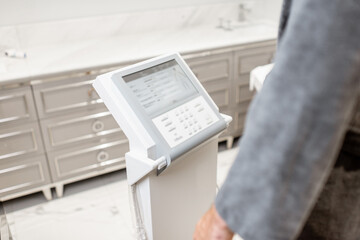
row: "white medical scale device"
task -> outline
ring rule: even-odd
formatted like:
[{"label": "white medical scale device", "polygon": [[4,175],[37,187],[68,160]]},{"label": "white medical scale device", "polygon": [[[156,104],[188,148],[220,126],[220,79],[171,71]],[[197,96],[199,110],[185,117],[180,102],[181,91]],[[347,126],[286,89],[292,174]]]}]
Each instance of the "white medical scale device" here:
[{"label": "white medical scale device", "polygon": [[136,220],[137,239],[162,240],[177,240],[191,239],[196,223],[202,215],[208,209],[216,194],[216,182],[217,138],[227,127],[232,117],[220,114],[218,108],[179,54],[175,53],[158,57],[98,76],[93,85],[99,95],[122,129],[129,140],[130,150],[125,156],[126,162],[128,183],[131,187],[131,194],[133,202],[133,214]]}]

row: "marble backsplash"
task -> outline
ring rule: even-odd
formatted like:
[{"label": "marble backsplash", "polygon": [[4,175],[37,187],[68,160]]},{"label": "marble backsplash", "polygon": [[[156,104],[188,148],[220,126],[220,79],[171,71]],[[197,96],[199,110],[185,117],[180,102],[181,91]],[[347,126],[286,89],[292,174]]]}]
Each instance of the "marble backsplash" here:
[{"label": "marble backsplash", "polygon": [[[276,39],[276,24],[270,21],[265,21],[256,15],[246,14],[247,22],[239,23],[239,4],[224,3],[153,11],[127,13],[86,18],[9,26],[0,27],[0,83],[9,84],[34,80],[57,76],[103,69],[137,61],[171,52],[179,52],[183,54],[235,46],[243,44]],[[9,49],[14,49],[20,53],[26,53],[27,58],[18,58],[6,57],[4,53]],[[218,27],[220,18],[223,19],[225,28],[230,24],[235,27],[231,30]]]},{"label": "marble backsplash", "polygon": [[0,49],[13,48],[23,50],[36,46],[83,41],[91,39],[101,39],[116,36],[160,31],[166,29],[172,30],[177,29],[192,28],[201,25],[213,25],[214,29],[219,23],[219,18],[223,18],[229,20],[236,20],[238,15],[238,4],[218,4],[161,10],[156,10],[144,12],[136,12],[86,18],[28,24],[13,26],[0,27]]}]

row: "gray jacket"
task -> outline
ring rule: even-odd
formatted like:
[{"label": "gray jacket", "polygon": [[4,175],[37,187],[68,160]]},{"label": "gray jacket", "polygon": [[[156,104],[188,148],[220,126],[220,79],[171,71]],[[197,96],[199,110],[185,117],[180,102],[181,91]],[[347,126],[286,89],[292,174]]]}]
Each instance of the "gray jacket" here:
[{"label": "gray jacket", "polygon": [[284,7],[280,25],[280,38],[274,68],[267,78],[261,91],[254,99],[249,110],[244,133],[239,144],[239,152],[223,186],[220,190],[215,202],[217,210],[232,230],[238,233],[246,240],[262,240],[293,239],[301,229],[331,170],[352,117],[360,90],[360,0],[289,0],[284,2]]}]

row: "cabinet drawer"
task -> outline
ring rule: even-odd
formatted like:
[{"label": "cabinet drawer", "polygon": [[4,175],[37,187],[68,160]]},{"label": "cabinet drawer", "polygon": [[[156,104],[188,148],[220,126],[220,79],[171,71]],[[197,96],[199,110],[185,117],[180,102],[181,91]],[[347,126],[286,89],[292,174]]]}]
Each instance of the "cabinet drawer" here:
[{"label": "cabinet drawer", "polygon": [[248,73],[256,67],[263,65],[269,64],[270,63],[273,56],[273,54],[269,53],[265,53],[267,54],[260,54],[245,56],[241,56],[239,60],[239,66],[238,64],[239,72],[240,74],[244,74]]},{"label": "cabinet drawer", "polygon": [[219,90],[208,91],[208,92],[210,96],[213,100],[215,103],[219,108],[228,106],[229,104],[229,89],[221,89]]},{"label": "cabinet drawer", "polygon": [[224,107],[229,105],[230,97],[230,85],[225,79],[224,81],[220,80],[219,81],[215,81],[202,84],[205,89],[210,96],[219,108],[220,107]]},{"label": "cabinet drawer", "polygon": [[125,164],[125,154],[129,149],[127,140],[123,140],[121,141],[111,142],[104,144],[86,147],[78,149],[69,150],[52,152],[48,153],[50,167],[54,181],[59,180],[63,180],[69,178],[87,174],[92,172],[96,172],[97,170],[111,166]]},{"label": "cabinet drawer", "polygon": [[31,123],[23,124],[19,126],[13,127],[0,128],[0,160],[12,157],[19,156],[24,156],[31,153],[43,153],[43,148],[39,128],[37,122]]},{"label": "cabinet drawer", "polygon": [[82,143],[88,140],[91,140],[97,137],[104,137],[109,135],[116,134],[119,138],[126,139],[126,138],[116,121],[106,109],[100,109],[103,111],[97,112],[92,112],[92,114],[86,115],[82,114],[69,115],[65,117],[46,119],[48,120],[42,120],[41,125],[43,130],[45,145],[48,151],[56,149],[58,147],[64,146],[72,144]]},{"label": "cabinet drawer", "polygon": [[204,57],[206,58],[194,59],[192,60],[190,59],[187,61],[191,69],[200,82],[204,83],[221,80],[222,81],[227,81],[230,79],[231,73],[231,58],[226,55],[226,56],[218,58]]},{"label": "cabinet drawer", "polygon": [[[74,80],[60,81],[48,83],[43,84],[34,86],[34,90],[35,98],[40,118],[51,116],[58,114],[62,114],[65,112],[77,111],[82,108],[93,108],[97,105],[102,104],[103,101],[101,100],[92,86],[93,79],[79,81],[79,78]],[[91,78],[90,76],[87,78]]]},{"label": "cabinet drawer", "polygon": [[246,101],[239,104],[237,110],[235,110],[234,128],[237,133],[241,134],[243,130],[246,118],[247,111],[250,105],[251,101],[249,100],[250,101]]},{"label": "cabinet drawer", "polygon": [[8,89],[0,91],[0,124],[7,123],[16,122],[22,120],[36,120],[36,114],[31,89],[30,87],[22,87],[20,88],[12,89]]},{"label": "cabinet drawer", "polygon": [[232,74],[233,64],[233,58],[231,53],[224,53],[210,56],[194,58],[190,58],[186,61],[193,72],[197,77],[218,107],[224,107],[229,105],[230,93],[230,87]]},{"label": "cabinet drawer", "polygon": [[272,41],[267,43],[263,43],[258,46],[252,46],[248,48],[235,52],[235,63],[236,69],[235,80],[240,76],[243,74],[247,74],[256,67],[270,63],[274,55],[276,48],[276,43]]},{"label": "cabinet drawer", "polygon": [[255,91],[250,91],[249,88],[249,82],[241,82],[235,84],[236,89],[235,90],[235,98],[236,104],[246,101],[248,101],[252,99],[255,94]]},{"label": "cabinet drawer", "polygon": [[0,196],[5,196],[5,195],[37,187],[50,183],[50,178],[47,164],[45,156],[41,154],[41,156],[36,157],[25,160],[19,161],[13,161],[10,163],[6,164],[0,163]]}]

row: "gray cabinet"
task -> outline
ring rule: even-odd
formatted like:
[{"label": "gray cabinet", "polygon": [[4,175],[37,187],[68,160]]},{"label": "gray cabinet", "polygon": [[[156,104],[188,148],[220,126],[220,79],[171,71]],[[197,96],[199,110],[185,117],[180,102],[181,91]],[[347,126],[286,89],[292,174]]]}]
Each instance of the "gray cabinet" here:
[{"label": "gray cabinet", "polygon": [[122,131],[95,91],[92,86],[93,80],[96,76],[90,75],[86,76],[39,83],[33,85],[35,101],[39,114],[41,128],[48,159],[52,180],[58,196],[63,196],[63,185],[69,183],[119,169],[125,168],[125,161],[124,157],[129,148],[127,139]]},{"label": "gray cabinet", "polygon": [[113,140],[103,144],[96,143],[77,148],[72,148],[51,152],[48,154],[51,168],[51,172],[55,182],[60,180],[64,180],[73,177],[77,178],[81,175],[98,175],[101,170],[104,170],[118,166],[125,167],[125,153],[129,151],[128,142],[126,139],[121,140],[113,139]]},{"label": "gray cabinet", "polygon": [[50,176],[47,161],[45,157],[39,126],[36,115],[35,107],[30,86],[26,86],[12,89],[4,89],[0,91],[0,200],[6,200],[11,198],[20,196],[38,191],[43,191],[48,200],[51,198],[50,185]]},{"label": "gray cabinet", "polygon": [[100,106],[94,110],[84,111],[77,113],[66,114],[58,117],[45,119],[41,120],[41,124],[46,148],[49,152],[58,149],[81,144],[90,141],[116,135],[123,139],[126,138],[119,126],[105,106]]},{"label": "gray cabinet", "polygon": [[36,120],[36,113],[34,104],[32,94],[30,87],[19,87],[19,88],[3,90],[0,93],[0,124],[2,125],[6,123],[16,123],[26,121],[32,121]]},{"label": "gray cabinet", "polygon": [[231,95],[232,102],[231,106],[231,110],[234,115],[234,120],[232,135],[235,137],[239,136],[242,134],[246,117],[247,110],[255,93],[249,90],[250,71],[258,66],[269,64],[272,60],[274,56],[275,50],[275,41],[268,41],[270,42],[265,42],[255,45],[253,44],[243,48],[234,52],[234,62],[235,66],[234,71],[234,77],[232,82]]},{"label": "gray cabinet", "polygon": [[[78,72],[74,77],[64,76],[53,79],[40,79],[32,82],[27,86],[21,86],[0,90],[0,200],[8,199],[37,191],[43,191],[47,199],[51,198],[50,188],[55,187],[58,196],[63,196],[63,186],[66,184],[120,169],[125,168],[125,154],[129,149],[128,140],[93,88],[92,83],[95,76],[114,69],[105,69],[91,74]],[[249,91],[249,72],[257,66],[269,63],[273,56],[275,49],[275,40],[186,54],[182,55],[192,70],[216,104],[221,112],[231,116],[233,121],[227,131],[220,136],[220,141],[227,140],[228,148],[232,146],[233,138],[242,134],[246,113],[254,93]]]},{"label": "gray cabinet", "polygon": [[229,53],[217,54],[204,57],[195,57],[185,60],[195,75],[199,80],[207,91],[211,97],[220,109],[226,109],[229,107],[230,99],[230,90],[233,68],[233,60],[231,52]]},{"label": "gray cabinet", "polygon": [[[231,84],[233,76],[234,61],[233,60],[233,53],[230,51],[225,51],[220,53],[210,54],[206,56],[193,56],[185,57],[187,63],[195,75],[204,87],[217,106],[218,106],[221,113],[227,114],[234,117],[230,110],[230,102]],[[220,141],[226,140],[229,147],[232,146],[233,138],[231,134],[233,126],[233,122],[229,127],[220,137]]]},{"label": "gray cabinet", "polygon": [[247,110],[255,93],[249,90],[249,85],[250,71],[256,67],[270,63],[274,55],[275,49],[275,41],[267,41],[267,42],[245,45],[236,48],[220,50],[206,52],[206,54],[202,53],[185,56],[186,61],[192,70],[219,108],[221,112],[232,116],[233,120],[228,129],[225,133],[221,135],[221,140],[228,140],[228,146],[232,146],[232,138],[241,136],[244,126]]},{"label": "gray cabinet", "polygon": [[43,153],[43,148],[40,133],[39,127],[37,122],[29,122],[19,125],[8,125],[0,127],[0,160],[9,158],[14,157],[25,157],[30,155],[34,155]]},{"label": "gray cabinet", "polygon": [[103,101],[101,100],[92,86],[93,79],[97,76],[87,75],[88,76],[65,79],[57,81],[46,82],[34,85],[33,87],[36,104],[40,119],[46,118],[50,117],[86,109],[95,109],[97,105],[102,105]]},{"label": "gray cabinet", "polygon": [[50,177],[46,158],[44,154],[33,157],[17,159],[13,159],[10,161],[5,161],[1,162],[0,167],[0,195],[2,200],[6,200],[15,197],[21,196],[30,193],[43,190],[47,199],[51,199],[50,186],[46,186],[50,183]]}]

